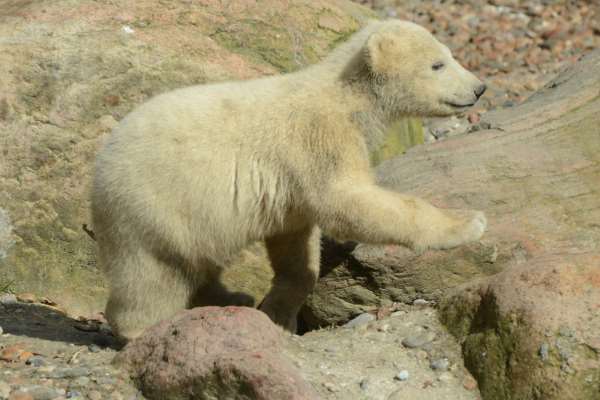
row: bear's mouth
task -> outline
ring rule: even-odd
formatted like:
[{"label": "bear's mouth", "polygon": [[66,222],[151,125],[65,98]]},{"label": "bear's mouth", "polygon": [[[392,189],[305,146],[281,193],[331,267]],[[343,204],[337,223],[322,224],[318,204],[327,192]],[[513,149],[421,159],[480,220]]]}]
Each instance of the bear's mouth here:
[{"label": "bear's mouth", "polygon": [[462,104],[446,101],[445,100],[445,104],[457,109],[470,107],[474,105],[475,104],[474,102],[472,103]]}]

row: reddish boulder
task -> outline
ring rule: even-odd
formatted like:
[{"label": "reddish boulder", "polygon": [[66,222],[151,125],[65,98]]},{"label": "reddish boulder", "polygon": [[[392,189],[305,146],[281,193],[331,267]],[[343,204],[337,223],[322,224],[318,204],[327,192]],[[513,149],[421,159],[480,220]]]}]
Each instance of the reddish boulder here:
[{"label": "reddish boulder", "polygon": [[243,307],[203,307],[181,312],[171,319],[160,323],[151,328],[140,337],[128,344],[115,359],[115,363],[127,369],[146,397],[153,399],[175,398],[180,399],[240,399],[274,400],[279,399],[308,400],[317,398],[312,389],[301,377],[289,361],[282,356],[283,337],[281,329],[272,323],[265,314],[255,309]]}]

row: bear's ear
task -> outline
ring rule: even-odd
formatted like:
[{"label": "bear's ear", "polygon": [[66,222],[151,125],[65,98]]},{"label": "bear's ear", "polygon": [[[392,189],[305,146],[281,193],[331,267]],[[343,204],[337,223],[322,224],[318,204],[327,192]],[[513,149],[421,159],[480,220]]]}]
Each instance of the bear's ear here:
[{"label": "bear's ear", "polygon": [[396,37],[389,32],[375,32],[368,38],[366,46],[368,62],[372,71],[380,74],[390,70],[390,64],[397,61],[395,59],[398,54],[398,42]]}]

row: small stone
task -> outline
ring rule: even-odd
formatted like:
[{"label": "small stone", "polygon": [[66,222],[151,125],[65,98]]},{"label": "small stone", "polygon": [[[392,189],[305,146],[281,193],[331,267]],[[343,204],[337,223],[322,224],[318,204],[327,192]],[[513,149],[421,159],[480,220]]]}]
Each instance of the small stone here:
[{"label": "small stone", "polygon": [[0,325],[0,334],[1,336],[4,332],[2,327]]},{"label": "small stone", "polygon": [[89,369],[84,367],[74,367],[70,368],[59,368],[49,373],[47,377],[54,379],[71,378],[75,378],[83,376],[87,376],[91,373]]},{"label": "small stone", "polygon": [[91,379],[85,376],[82,376],[77,378],[73,381],[73,384],[77,386],[84,387],[89,384],[90,380]]},{"label": "small stone", "polygon": [[368,378],[364,378],[360,381],[359,385],[361,390],[366,391],[367,391],[370,386],[370,382]]},{"label": "small stone", "polygon": [[16,391],[14,392],[9,395],[8,400],[34,400],[33,396],[31,394],[24,392],[20,391]]},{"label": "small stone", "polygon": [[403,316],[407,313],[405,311],[401,310],[397,311],[396,311],[391,314],[392,317],[398,317]]},{"label": "small stone", "polygon": [[95,390],[88,392],[88,396],[89,400],[102,400],[102,394],[99,392]]},{"label": "small stone", "polygon": [[409,372],[406,370],[401,370],[397,375],[396,373],[395,379],[401,381],[405,381],[409,379]]},{"label": "small stone", "polygon": [[475,124],[479,122],[480,120],[480,114],[476,112],[473,112],[468,114],[468,120],[471,124]]},{"label": "small stone", "polygon": [[6,305],[18,303],[17,297],[13,294],[2,294],[4,295],[0,295],[0,304]]},{"label": "small stone", "polygon": [[29,365],[36,367],[39,367],[45,365],[46,362],[42,356],[33,355],[27,359],[26,364]]},{"label": "small stone", "polygon": [[16,296],[17,300],[23,303],[34,303],[37,301],[37,297],[34,294],[30,293],[21,293]]},{"label": "small stone", "polygon": [[380,332],[384,332],[384,333],[389,331],[390,329],[390,325],[386,323],[376,329]]},{"label": "small stone", "polygon": [[402,345],[408,348],[419,348],[433,341],[436,336],[434,332],[424,332],[426,333],[421,333],[413,335],[407,337],[402,340]]},{"label": "small stone", "polygon": [[465,377],[463,381],[463,387],[467,390],[471,391],[476,389],[477,387],[477,381],[471,376],[469,375]]},{"label": "small stone", "polygon": [[123,396],[120,392],[116,391],[114,392],[112,392],[110,396],[110,399],[115,400],[123,400]]},{"label": "small stone", "polygon": [[430,304],[427,300],[419,298],[414,300],[413,303],[414,306],[428,306]]},{"label": "small stone", "polygon": [[95,381],[100,385],[109,386],[113,386],[117,384],[117,380],[115,378],[108,376],[101,376],[95,379]]},{"label": "small stone", "polygon": [[540,358],[544,361],[548,360],[549,354],[549,344],[547,343],[542,343],[540,347],[539,352]]},{"label": "small stone", "polygon": [[26,392],[32,396],[34,400],[53,400],[65,395],[65,390],[47,386],[34,386],[26,388]]},{"label": "small stone", "polygon": [[96,353],[101,351],[101,349],[98,345],[94,344],[92,344],[88,346],[88,350],[92,353]]},{"label": "small stone", "polygon": [[368,313],[363,313],[346,323],[343,327],[350,328],[366,324],[370,322],[375,320],[377,318],[373,315]]},{"label": "small stone", "polygon": [[10,362],[17,362],[21,360],[21,356],[25,353],[30,353],[25,351],[21,344],[15,344],[5,348],[0,351],[0,360]]},{"label": "small stone", "polygon": [[71,390],[66,392],[66,398],[69,399],[83,399],[83,395],[80,392],[76,391],[71,391]]},{"label": "small stone", "polygon": [[449,360],[446,358],[440,358],[442,359],[438,359],[431,362],[430,367],[434,370],[440,371],[444,371],[448,370],[449,366]]}]

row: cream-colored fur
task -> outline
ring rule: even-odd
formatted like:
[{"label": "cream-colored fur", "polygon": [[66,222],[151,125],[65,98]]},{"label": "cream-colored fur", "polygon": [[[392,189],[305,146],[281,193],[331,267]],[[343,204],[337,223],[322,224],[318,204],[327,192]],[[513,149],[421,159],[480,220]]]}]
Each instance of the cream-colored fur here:
[{"label": "cream-colored fur", "polygon": [[450,52],[422,27],[403,21],[372,22],[320,63],[296,73],[254,80],[188,87],[157,96],[130,113],[113,132],[98,155],[92,197],[93,221],[99,247],[99,260],[111,283],[106,315],[114,330],[127,339],[135,337],[150,325],[182,309],[204,304],[246,301],[243,295],[232,296],[219,284],[219,274],[233,256],[252,241],[265,240],[275,273],[272,289],[260,306],[279,325],[294,331],[297,312],[318,279],[320,229],[333,237],[363,242],[403,244],[415,249],[447,248],[480,239],[487,223],[482,213],[469,211],[459,213],[441,210],[420,199],[376,187],[369,166],[368,147],[379,144],[386,126],[402,115],[449,115],[476,101],[483,85],[452,58]]}]

